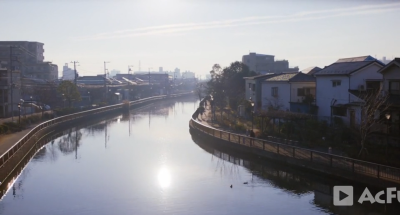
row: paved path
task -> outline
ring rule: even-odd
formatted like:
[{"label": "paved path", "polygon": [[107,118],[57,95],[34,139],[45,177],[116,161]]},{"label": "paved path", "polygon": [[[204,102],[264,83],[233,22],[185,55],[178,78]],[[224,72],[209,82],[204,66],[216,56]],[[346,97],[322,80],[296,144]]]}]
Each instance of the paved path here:
[{"label": "paved path", "polygon": [[[211,106],[210,106],[208,101],[207,100],[207,105],[205,109],[205,113],[204,114],[199,116],[197,120],[198,121],[201,123],[215,128],[226,131],[244,135],[247,133],[245,132],[240,132],[234,131],[228,128],[221,127],[219,123],[217,122],[219,121],[215,122],[212,121],[212,117]],[[253,130],[256,134],[256,138],[258,136],[260,132],[259,129],[254,128]],[[252,127],[247,125],[247,126],[249,129]],[[219,113],[214,113],[219,116]],[[246,124],[249,122],[245,121],[245,125]]]},{"label": "paved path", "polygon": [[10,148],[19,140],[36,126],[42,122],[38,122],[40,123],[32,124],[23,130],[19,132],[15,132],[10,134],[0,135],[0,156]]},{"label": "paved path", "polygon": [[[4,123],[5,122],[10,122],[12,121],[12,117],[8,117],[10,118],[0,118],[0,124]],[[42,116],[42,112],[37,112],[39,113],[30,114],[26,114],[26,117],[29,117],[33,115],[38,116]],[[18,120],[19,116],[17,115],[13,117],[14,121],[13,119],[14,122],[18,122]],[[43,114],[46,113],[51,113],[51,112],[49,109],[48,111],[44,111]],[[21,115],[21,119],[25,117],[25,115]]]}]

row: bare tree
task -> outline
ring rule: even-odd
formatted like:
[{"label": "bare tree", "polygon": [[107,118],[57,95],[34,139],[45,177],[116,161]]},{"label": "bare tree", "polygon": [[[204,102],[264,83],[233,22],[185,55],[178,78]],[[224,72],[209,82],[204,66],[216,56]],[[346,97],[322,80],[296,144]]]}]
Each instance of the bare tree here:
[{"label": "bare tree", "polygon": [[275,97],[271,99],[266,99],[267,103],[266,105],[265,105],[268,110],[281,110],[284,106],[279,98],[280,97]]},{"label": "bare tree", "polygon": [[388,102],[388,97],[389,96],[374,92],[363,92],[358,96],[361,100],[361,107],[360,105],[361,113],[361,117],[359,123],[359,125],[352,128],[356,134],[355,136],[361,146],[360,153],[359,151],[359,156],[364,152],[368,153],[365,145],[367,140],[371,134],[379,130],[381,125],[385,123],[385,119],[384,114],[387,110],[389,106]]}]

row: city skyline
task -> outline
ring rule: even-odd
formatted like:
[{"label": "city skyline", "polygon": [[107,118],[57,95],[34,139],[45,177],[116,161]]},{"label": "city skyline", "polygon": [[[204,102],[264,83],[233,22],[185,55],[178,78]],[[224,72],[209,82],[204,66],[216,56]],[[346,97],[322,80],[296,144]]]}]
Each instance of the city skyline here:
[{"label": "city skyline", "polygon": [[[51,61],[60,67],[66,63],[75,60],[80,62],[78,69],[81,75],[91,75],[100,74],[104,71],[103,62],[108,60],[107,68],[127,72],[129,65],[134,65],[133,71],[139,70],[139,61],[141,61],[141,70],[156,69],[161,66],[169,72],[177,67],[184,71],[188,70],[200,75],[208,74],[213,64],[217,63],[224,67],[235,61],[240,61],[242,57],[250,52],[274,55],[276,59],[288,59],[291,67],[299,66],[300,70],[313,66],[323,67],[340,58],[369,55],[380,59],[385,56],[389,59],[398,55],[396,47],[390,44],[396,44],[396,35],[400,34],[398,29],[391,27],[392,21],[400,18],[400,3],[395,1],[354,1],[350,2],[306,1],[301,4],[293,1],[273,2],[249,1],[235,1],[235,5],[225,1],[191,1],[187,2],[170,0],[162,1],[121,1],[117,3],[109,1],[57,2],[38,1],[34,3],[22,1],[4,1],[0,4],[10,9],[5,11],[5,17],[14,17],[3,25],[4,29],[0,39],[4,41],[11,40],[39,41],[45,44],[45,61]],[[67,16],[60,16],[58,10],[74,11]],[[25,13],[24,17],[15,17],[18,8],[18,13]],[[90,16],[85,12],[91,7]],[[32,25],[32,23],[43,23],[40,25]],[[31,17],[29,22],[24,18]],[[371,34],[371,28],[375,29]]]}]

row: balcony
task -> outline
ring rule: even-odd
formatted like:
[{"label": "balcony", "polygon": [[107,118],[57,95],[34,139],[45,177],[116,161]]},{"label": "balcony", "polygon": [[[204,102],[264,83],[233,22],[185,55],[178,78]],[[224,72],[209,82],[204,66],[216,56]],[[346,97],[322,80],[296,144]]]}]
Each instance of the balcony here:
[{"label": "balcony", "polygon": [[5,87],[3,86],[8,86],[8,78],[0,77],[0,86]]}]

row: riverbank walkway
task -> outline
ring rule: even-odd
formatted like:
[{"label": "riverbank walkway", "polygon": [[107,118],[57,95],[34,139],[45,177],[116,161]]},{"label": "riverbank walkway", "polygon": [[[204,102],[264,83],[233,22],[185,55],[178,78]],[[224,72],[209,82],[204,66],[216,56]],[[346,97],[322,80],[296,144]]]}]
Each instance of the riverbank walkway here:
[{"label": "riverbank walkway", "polygon": [[[42,122],[37,122],[39,123],[33,123],[29,125],[24,129],[18,132],[14,132],[9,134],[1,134],[0,137],[0,155],[1,155],[11,148],[15,143],[23,137],[30,131],[35,127],[41,123]],[[4,123],[5,122],[14,122],[18,123],[19,118],[18,114],[17,116],[6,118],[0,118],[0,125]],[[22,115],[21,114],[21,119],[25,117],[36,116],[42,116],[42,111],[37,113]],[[50,111],[44,111],[43,114],[48,112],[52,112]]]},{"label": "riverbank walkway", "polygon": [[41,123],[41,122],[37,123],[34,123],[28,126],[24,129],[21,131],[8,134],[4,134],[0,135],[0,155],[4,154],[7,151],[18,141],[22,138],[30,131],[35,127]]},{"label": "riverbank walkway", "polygon": [[[19,118],[18,114],[17,116],[6,118],[0,118],[0,125],[4,123],[5,122],[14,122],[18,123]],[[26,118],[24,117],[37,116],[42,116],[42,112],[38,112],[38,113],[29,114],[23,115],[21,115],[21,119]],[[51,113],[51,110],[47,110],[49,111],[44,111],[43,114],[46,113]]]},{"label": "riverbank walkway", "polygon": [[[208,101],[206,101],[206,103],[205,112],[197,118],[198,121],[203,124],[218,129],[230,132],[239,134],[246,135],[246,131],[241,133],[222,126],[217,122],[213,120],[212,119],[212,112],[211,107]],[[253,128],[253,130],[256,135],[256,137],[258,136],[260,132],[259,129],[255,128]],[[249,125],[246,123],[244,123],[247,129],[251,129],[251,125]]]},{"label": "riverbank walkway", "polygon": [[[347,177],[352,180],[377,183],[378,181],[380,183],[384,181],[400,184],[400,169],[395,167],[387,166],[381,164],[373,163],[361,160],[353,159],[349,157],[337,155],[313,149],[302,148],[288,144],[284,144],[272,141],[264,140],[256,138],[252,140],[239,133],[229,131],[229,129],[224,129],[216,123],[212,122],[211,108],[207,104],[204,114],[199,116],[191,126],[201,131],[206,135],[229,142],[236,143],[248,147],[258,149],[261,151],[266,151],[276,155],[281,155],[280,160],[291,160],[292,165],[303,165],[303,167],[309,165],[316,165],[308,168],[335,175]],[[218,129],[210,133],[210,127]],[[359,178],[359,176],[369,176],[366,178]],[[375,181],[370,181],[370,179],[375,180],[372,178],[379,179]],[[345,176],[342,174],[348,174]]]}]

